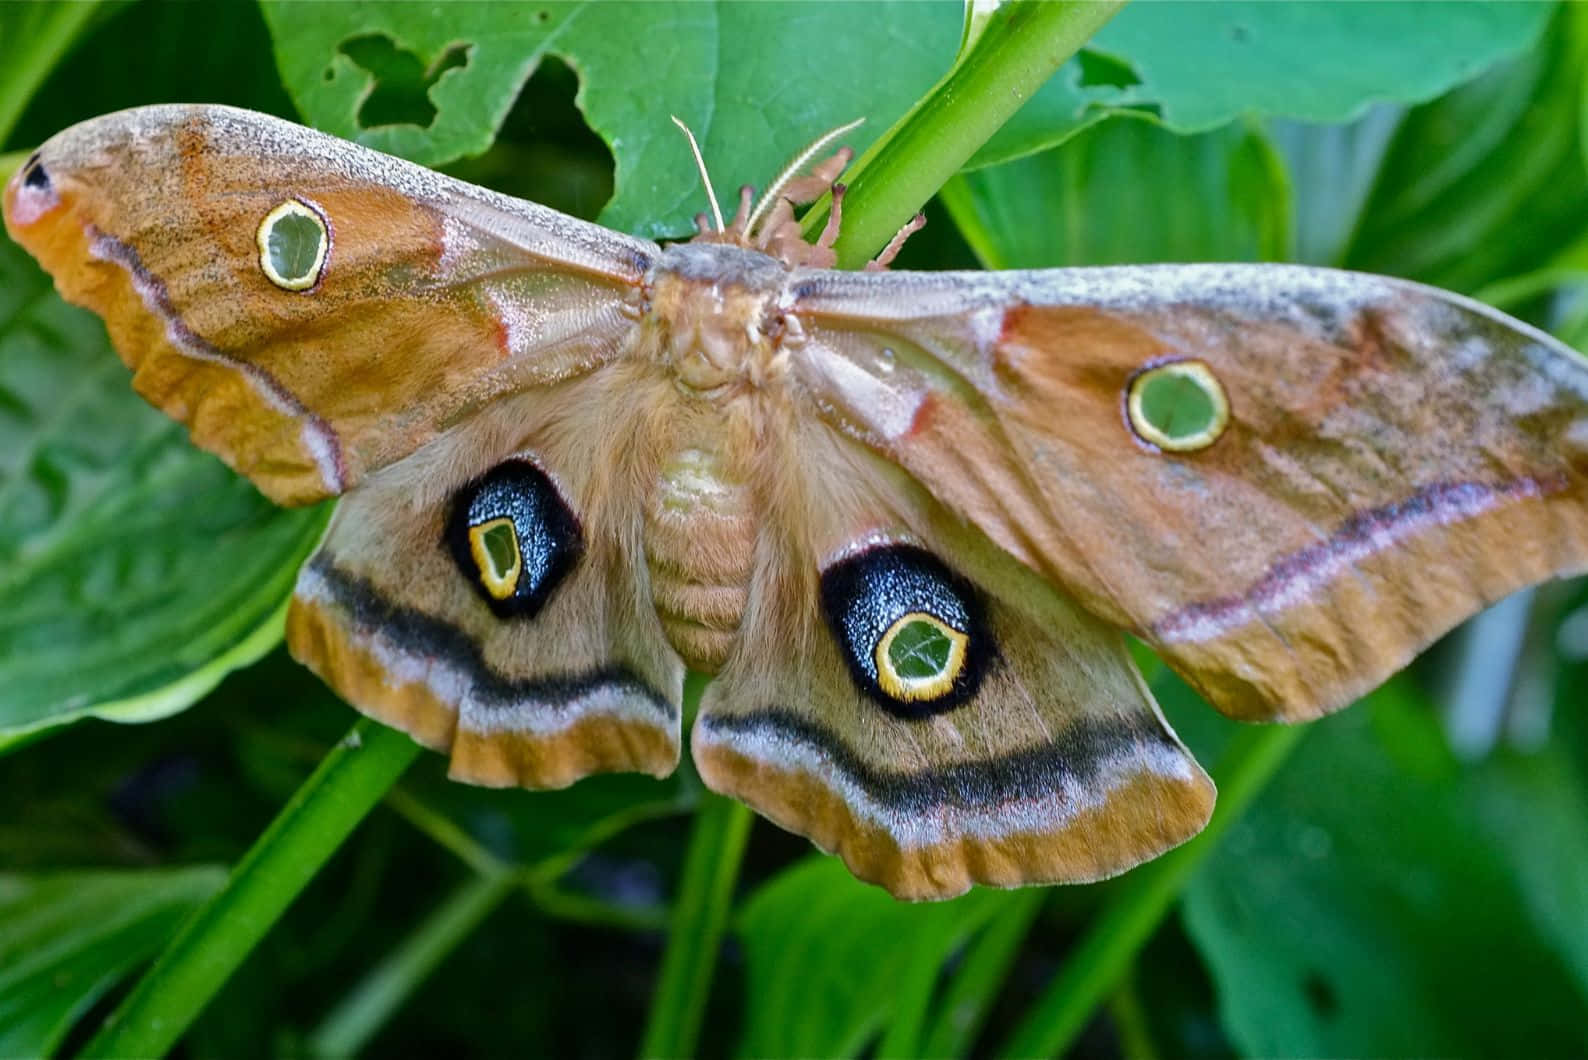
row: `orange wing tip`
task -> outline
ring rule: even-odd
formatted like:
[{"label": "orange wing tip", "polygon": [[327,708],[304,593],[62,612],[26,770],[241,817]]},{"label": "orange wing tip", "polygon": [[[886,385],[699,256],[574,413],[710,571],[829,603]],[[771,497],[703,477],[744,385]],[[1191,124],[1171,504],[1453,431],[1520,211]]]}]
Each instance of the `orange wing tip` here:
[{"label": "orange wing tip", "polygon": [[[966,762],[916,774],[886,772],[863,765],[832,733],[774,710],[714,718],[703,715],[695,729],[691,747],[701,775],[711,789],[743,800],[776,823],[839,855],[854,875],[909,901],[953,898],[975,884],[1009,887],[1037,884],[1089,882],[1110,877],[1184,842],[1203,829],[1213,809],[1214,785],[1192,758],[1161,729],[1129,736],[1107,731],[1107,725],[1081,742],[1068,741],[986,762]],[[1087,745],[1109,750],[1058,769],[1041,769]]]},{"label": "orange wing tip", "polygon": [[[1155,623],[1148,633],[1153,646],[1217,708],[1243,721],[1309,721],[1344,707],[1371,691],[1450,629],[1484,607],[1525,586],[1588,570],[1588,485],[1580,478],[1557,475],[1490,484],[1471,482],[1435,484],[1397,504],[1361,513],[1319,544],[1277,560],[1266,577],[1240,594],[1186,606]],[[1401,585],[1406,605],[1388,610],[1372,587],[1377,582]],[[1265,661],[1289,653],[1295,664],[1276,668]],[[1451,556],[1464,558],[1463,569],[1445,572]]]},{"label": "orange wing tip", "polygon": [[676,766],[680,752],[678,707],[625,670],[613,668],[575,676],[516,679],[491,671],[462,632],[439,621],[382,601],[369,584],[336,568],[322,553],[303,569],[288,615],[287,638],[291,653],[361,712],[411,735],[417,742],[450,755],[450,775],[457,780],[493,787],[561,788],[595,772],[633,771],[666,777]]}]

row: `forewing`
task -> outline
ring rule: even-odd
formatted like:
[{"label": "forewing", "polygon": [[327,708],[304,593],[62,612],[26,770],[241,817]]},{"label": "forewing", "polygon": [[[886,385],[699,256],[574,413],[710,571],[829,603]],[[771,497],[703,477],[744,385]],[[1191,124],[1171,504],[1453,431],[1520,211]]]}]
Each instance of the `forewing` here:
[{"label": "forewing", "polygon": [[662,776],[674,770],[679,752],[682,664],[668,644],[649,600],[643,557],[640,495],[619,480],[643,473],[613,447],[591,444],[602,430],[625,434],[644,413],[637,386],[615,365],[557,386],[505,397],[412,456],[371,475],[343,498],[320,549],[301,571],[287,621],[291,652],[360,710],[450,755],[452,777],[488,786],[561,787],[595,771],[640,771]]},{"label": "forewing", "polygon": [[[6,229],[52,273],[63,296],[102,315],[140,393],[189,427],[196,442],[220,455],[279,502],[303,503],[345,491],[370,473],[406,455],[501,393],[568,378],[619,356],[633,325],[624,310],[656,247],[269,116],[220,106],[153,106],[107,115],[72,127],[47,142],[5,188]],[[282,287],[261,268],[260,226],[283,206],[324,224],[326,254],[300,290]]]},{"label": "forewing", "polygon": [[[803,424],[775,493],[780,505],[763,534],[738,649],[705,693],[690,741],[704,781],[842,857],[856,875],[909,899],[947,898],[977,883],[1001,886],[1096,879],[1116,874],[1192,836],[1204,825],[1213,802],[1213,786],[1170,731],[1127,655],[1120,635],[988,542],[886,462],[814,421]],[[881,683],[896,656],[875,654],[888,629],[913,615],[937,618],[965,637],[952,679],[902,702]]]},{"label": "forewing", "polygon": [[[1221,709],[1238,717],[1302,719],[1342,706],[1379,683],[1437,636],[1482,606],[1522,586],[1588,567],[1588,370],[1580,356],[1547,336],[1475,302],[1406,281],[1299,266],[1207,265],[1056,270],[1001,274],[806,274],[792,306],[808,336],[794,366],[816,409],[843,430],[893,460],[1005,550],[1101,615],[1144,638]],[[1160,364],[1204,364],[1228,395],[1229,423],[1211,444],[1197,451],[1167,452],[1135,429],[1125,395],[1140,372]]]}]

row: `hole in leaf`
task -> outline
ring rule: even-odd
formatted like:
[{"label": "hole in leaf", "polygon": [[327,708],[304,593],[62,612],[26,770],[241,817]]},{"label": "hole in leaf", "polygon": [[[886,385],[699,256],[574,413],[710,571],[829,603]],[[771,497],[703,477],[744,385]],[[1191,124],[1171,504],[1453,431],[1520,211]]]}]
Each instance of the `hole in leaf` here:
[{"label": "hole in leaf", "polygon": [[1125,88],[1141,84],[1141,79],[1129,63],[1117,57],[1088,49],[1082,49],[1078,54],[1080,73],[1079,83],[1080,87],[1107,86],[1117,88]]},{"label": "hole in leaf", "polygon": [[374,88],[360,106],[356,119],[363,128],[396,125],[414,125],[427,128],[434,122],[438,111],[429,96],[430,90],[447,71],[467,66],[471,45],[451,44],[427,69],[418,55],[409,49],[399,47],[389,36],[376,34],[349,38],[341,43],[338,50],[375,78]]},{"label": "hole in leaf", "polygon": [[580,85],[577,73],[564,63],[550,56],[542,61],[515,101],[492,147],[484,154],[443,167],[447,174],[588,219],[593,219],[612,196],[614,159],[605,142],[591,130],[574,102]]}]

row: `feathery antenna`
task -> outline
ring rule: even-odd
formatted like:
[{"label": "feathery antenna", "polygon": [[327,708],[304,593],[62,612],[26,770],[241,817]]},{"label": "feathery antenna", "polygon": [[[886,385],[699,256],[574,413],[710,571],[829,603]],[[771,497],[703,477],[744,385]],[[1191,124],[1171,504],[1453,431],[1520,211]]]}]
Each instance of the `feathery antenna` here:
[{"label": "feathery antenna", "polygon": [[866,119],[860,118],[830,131],[817,138],[790,161],[769,186],[749,216],[744,230],[747,235],[754,232],[757,224],[771,208],[786,185],[801,173],[811,160],[834,141],[863,124]]}]

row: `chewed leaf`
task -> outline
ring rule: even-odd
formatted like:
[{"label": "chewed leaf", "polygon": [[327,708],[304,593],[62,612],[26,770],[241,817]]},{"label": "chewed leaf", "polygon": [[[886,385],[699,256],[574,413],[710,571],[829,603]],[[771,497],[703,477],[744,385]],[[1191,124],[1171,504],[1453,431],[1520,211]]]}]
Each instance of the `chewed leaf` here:
[{"label": "chewed leaf", "polygon": [[[691,217],[704,206],[687,147],[668,119],[675,114],[692,125],[720,188],[767,181],[787,159],[788,146],[860,117],[867,124],[845,140],[859,150],[890,125],[947,70],[960,37],[960,11],[955,5],[878,5],[859,14],[849,5],[655,3],[628,5],[560,3],[449,6],[443,16],[427,6],[399,3],[305,6],[268,1],[261,6],[271,26],[283,80],[310,123],[328,132],[435,166],[488,149],[528,77],[545,55],[558,55],[581,74],[579,107],[616,157],[616,195],[600,218],[603,224],[644,236],[676,236],[689,230]],[[665,54],[650,53],[643,92],[633,92],[633,56],[658,38],[667,40]],[[866,70],[866,92],[857,97],[851,80],[835,72]],[[791,34],[807,45],[791,47]]]},{"label": "chewed leaf", "polygon": [[324,512],[279,510],[216,460],[190,447],[182,431],[137,397],[95,317],[63,304],[22,251],[5,239],[0,242],[0,462],[0,738],[93,715],[140,721],[185,709],[229,671],[267,652],[280,639],[281,609],[297,566],[319,534]]}]

